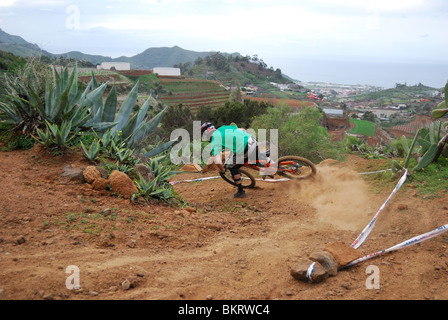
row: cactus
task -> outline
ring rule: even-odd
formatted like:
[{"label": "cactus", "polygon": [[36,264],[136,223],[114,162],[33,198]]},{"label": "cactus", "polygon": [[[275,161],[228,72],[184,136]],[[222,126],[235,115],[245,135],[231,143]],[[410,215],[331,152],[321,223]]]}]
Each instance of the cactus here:
[{"label": "cactus", "polygon": [[404,167],[407,169],[409,165],[410,159],[418,138],[420,134],[420,130],[418,130],[411,145],[408,149],[407,157],[405,163]]},{"label": "cactus", "polygon": [[437,144],[432,144],[428,151],[427,151],[414,169],[414,171],[418,171],[423,169],[430,165],[430,164],[436,160],[436,156],[439,150],[438,144],[436,143]]},{"label": "cactus", "polygon": [[396,173],[400,172],[403,168],[396,160],[393,160],[392,163],[392,172],[396,174]]},{"label": "cactus", "polygon": [[432,111],[431,116],[435,119],[439,119],[445,116],[448,112],[448,82],[447,85],[445,87],[445,101],[439,104],[436,109]]}]

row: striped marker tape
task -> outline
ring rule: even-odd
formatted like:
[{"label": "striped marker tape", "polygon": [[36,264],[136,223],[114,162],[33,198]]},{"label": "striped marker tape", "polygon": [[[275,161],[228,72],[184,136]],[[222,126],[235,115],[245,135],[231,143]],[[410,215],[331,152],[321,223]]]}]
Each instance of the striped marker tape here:
[{"label": "striped marker tape", "polygon": [[407,179],[408,174],[408,170],[407,169],[405,173],[387,200],[381,207],[377,213],[371,221],[361,233],[351,246],[357,249],[365,242],[370,234],[374,228],[374,227],[379,216],[393,197],[401,188],[403,186]]},{"label": "striped marker tape", "polygon": [[448,224],[437,229],[422,235],[413,238],[399,244],[388,249],[377,252],[358,259],[353,261],[344,267],[349,267],[358,264],[376,257],[385,253],[399,250],[407,247],[412,246],[425,241],[441,235],[442,234],[448,231]]},{"label": "striped marker tape", "polygon": [[171,185],[176,185],[182,183],[196,182],[200,182],[210,180],[221,178],[222,177],[206,177],[208,178],[203,178],[192,180],[186,180],[174,182],[170,182]]},{"label": "striped marker tape", "polygon": [[315,268],[316,262],[314,262],[314,263],[310,265],[309,269],[308,269],[306,277],[310,280],[312,279],[312,274]]},{"label": "striped marker tape", "polygon": [[364,173],[360,173],[360,175],[367,175],[380,173],[392,171],[392,169],[387,169],[389,170],[384,170],[372,172]]}]

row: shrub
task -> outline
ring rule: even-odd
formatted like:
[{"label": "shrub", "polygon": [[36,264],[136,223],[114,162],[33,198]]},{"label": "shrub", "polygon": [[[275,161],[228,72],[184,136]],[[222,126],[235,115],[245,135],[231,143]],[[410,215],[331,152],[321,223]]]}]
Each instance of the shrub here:
[{"label": "shrub", "polygon": [[252,124],[252,128],[256,131],[260,129],[267,129],[269,135],[269,129],[279,129],[279,139],[278,144],[279,152],[279,156],[294,155],[305,157],[314,162],[318,163],[323,160],[331,158],[335,159],[339,158],[341,150],[337,145],[332,142],[330,136],[325,128],[321,126],[322,115],[318,110],[311,107],[304,109],[296,115],[292,113],[292,108],[282,103],[278,108],[272,108],[268,109],[267,114],[257,117]]}]

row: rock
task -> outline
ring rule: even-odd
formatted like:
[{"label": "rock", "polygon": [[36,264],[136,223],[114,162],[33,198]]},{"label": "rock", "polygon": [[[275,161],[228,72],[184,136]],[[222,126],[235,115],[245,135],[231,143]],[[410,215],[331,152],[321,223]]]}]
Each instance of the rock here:
[{"label": "rock", "polygon": [[196,173],[197,172],[201,172],[203,170],[202,167],[196,164],[186,164],[179,170],[181,171],[192,172]]},{"label": "rock", "polygon": [[137,241],[135,240],[130,240],[127,245],[129,248],[135,248],[137,244]]},{"label": "rock", "polygon": [[123,290],[127,290],[131,289],[131,282],[127,279],[125,280],[121,283],[121,285]]},{"label": "rock", "polygon": [[101,177],[96,179],[95,179],[92,184],[93,189],[99,191],[107,190],[107,189],[109,182],[109,181]]},{"label": "rock", "polygon": [[342,242],[337,243],[327,244],[323,250],[324,251],[328,252],[332,255],[339,265],[341,267],[348,265],[351,262],[359,258],[359,254],[356,249],[352,248],[354,247],[349,246]]},{"label": "rock", "polygon": [[69,179],[70,180],[75,181],[84,182],[85,179],[83,174],[84,168],[73,168],[72,165],[71,165],[64,167],[64,174],[63,172],[62,176]]},{"label": "rock", "polygon": [[407,210],[409,209],[408,205],[403,204],[399,204],[398,206],[398,210],[403,211]]},{"label": "rock", "polygon": [[150,182],[155,179],[155,177],[152,171],[148,166],[141,164],[137,164],[134,166],[135,174],[136,172],[135,177],[137,179],[139,179],[139,175],[141,176],[146,180],[144,181]]},{"label": "rock", "polygon": [[102,178],[107,180],[108,176],[108,174],[107,170],[102,167],[97,166],[96,168],[100,173]]},{"label": "rock", "polygon": [[25,243],[26,241],[25,237],[23,236],[18,237],[15,241],[17,243],[15,244],[21,245]]},{"label": "rock", "polygon": [[54,298],[52,294],[50,293],[51,294],[47,294],[43,295],[43,299],[46,300],[54,300]]},{"label": "rock", "polygon": [[326,271],[328,272],[329,276],[336,276],[338,273],[339,265],[336,260],[329,252],[323,251],[319,251],[314,253],[308,258],[312,261],[315,262],[319,262]]},{"label": "rock", "polygon": [[86,181],[90,184],[91,184],[97,179],[102,178],[101,174],[96,167],[92,166],[88,166],[83,172],[83,175]]},{"label": "rock", "polygon": [[128,277],[125,281],[128,281],[130,285],[130,288],[136,288],[139,284],[140,282],[139,278],[138,278],[134,276],[132,276]]},{"label": "rock", "polygon": [[117,171],[113,171],[110,176],[109,179],[109,183],[111,187],[112,192],[116,193],[118,195],[122,195],[124,198],[129,199],[133,196],[132,195],[138,192],[138,189],[131,179],[124,173]]},{"label": "rock", "polygon": [[294,268],[290,271],[291,276],[300,281],[310,281],[314,283],[318,283],[323,281],[327,279],[329,276],[329,274],[319,262],[316,262],[314,270],[312,274],[311,279],[308,279],[307,276],[308,269],[309,269],[313,262],[312,261],[307,259],[302,261]]},{"label": "rock", "polygon": [[104,215],[102,216],[106,216],[105,217],[112,215],[112,209],[108,208],[105,209],[100,212]]},{"label": "rock", "polygon": [[116,292],[118,289],[118,287],[116,286],[111,286],[109,289],[110,292]]}]

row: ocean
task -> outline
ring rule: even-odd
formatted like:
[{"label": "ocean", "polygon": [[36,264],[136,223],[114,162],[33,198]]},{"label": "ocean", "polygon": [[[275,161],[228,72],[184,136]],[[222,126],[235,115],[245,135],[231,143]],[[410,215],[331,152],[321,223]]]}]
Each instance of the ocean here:
[{"label": "ocean", "polygon": [[448,81],[448,62],[444,63],[393,63],[371,62],[349,61],[336,61],[312,59],[304,59],[299,58],[287,61],[282,60],[282,72],[294,79],[304,82],[324,82],[340,84],[357,85],[370,85],[387,88],[394,88],[397,83],[404,84],[411,86],[421,84],[435,88],[444,88]]}]

